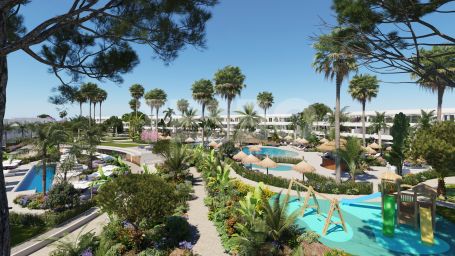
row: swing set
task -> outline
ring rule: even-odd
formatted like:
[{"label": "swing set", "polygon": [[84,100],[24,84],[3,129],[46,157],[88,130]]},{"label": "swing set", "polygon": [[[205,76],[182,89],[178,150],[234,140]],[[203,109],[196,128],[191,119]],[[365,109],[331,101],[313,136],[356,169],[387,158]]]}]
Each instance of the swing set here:
[{"label": "swing set", "polygon": [[[299,182],[294,179],[293,178],[289,184],[286,198],[288,199],[290,195],[293,185],[297,185],[297,194],[300,201],[302,197],[301,197],[300,193],[299,188],[300,187],[306,190],[306,194],[304,197],[304,201],[301,212],[302,216],[304,216],[306,208],[310,208],[314,209],[319,215],[324,217],[321,212],[318,200],[316,196],[318,196],[331,202],[330,206],[325,223],[322,233],[323,236],[325,236],[330,225],[333,224],[337,225],[341,225],[344,231],[347,232],[347,230],[343,216],[337,199],[328,197],[315,191],[312,186],[307,186]],[[335,212],[338,213],[340,221],[338,222],[331,220]],[[310,205],[309,202],[311,196],[313,199],[314,203]]]}]

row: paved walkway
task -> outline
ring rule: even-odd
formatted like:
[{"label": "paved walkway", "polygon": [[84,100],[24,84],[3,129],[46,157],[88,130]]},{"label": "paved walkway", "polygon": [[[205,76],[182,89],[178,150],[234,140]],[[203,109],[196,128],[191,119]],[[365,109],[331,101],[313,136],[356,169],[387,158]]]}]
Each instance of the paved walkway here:
[{"label": "paved walkway", "polygon": [[215,226],[208,218],[208,208],[204,204],[204,199],[207,195],[204,186],[201,174],[197,172],[195,168],[191,168],[191,172],[195,180],[193,185],[194,193],[194,199],[188,202],[189,203],[188,220],[190,224],[196,227],[198,232],[195,236],[198,236],[197,240],[193,248],[193,253],[205,256],[215,256],[228,255],[224,251],[221,241]]}]

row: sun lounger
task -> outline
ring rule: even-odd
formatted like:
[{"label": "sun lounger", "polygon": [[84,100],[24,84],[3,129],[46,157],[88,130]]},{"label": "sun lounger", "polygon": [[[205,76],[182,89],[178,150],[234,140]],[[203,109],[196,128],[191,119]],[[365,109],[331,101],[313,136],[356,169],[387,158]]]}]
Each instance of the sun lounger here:
[{"label": "sun lounger", "polygon": [[21,162],[21,160],[7,160],[3,161],[3,168],[6,169],[14,169],[18,167]]}]

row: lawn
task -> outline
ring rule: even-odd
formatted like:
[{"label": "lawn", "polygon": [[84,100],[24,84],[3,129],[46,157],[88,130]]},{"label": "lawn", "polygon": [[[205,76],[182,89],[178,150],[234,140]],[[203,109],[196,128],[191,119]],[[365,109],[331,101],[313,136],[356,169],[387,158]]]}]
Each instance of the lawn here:
[{"label": "lawn", "polygon": [[31,225],[27,226],[19,225],[12,224],[14,225],[11,225],[11,245],[14,246],[30,239],[35,236],[43,233],[47,230],[46,226],[42,225],[33,226]]},{"label": "lawn", "polygon": [[144,146],[148,144],[142,144],[131,142],[126,143],[116,142],[103,142],[102,141],[101,146],[109,146],[114,147],[127,148],[131,147]]}]

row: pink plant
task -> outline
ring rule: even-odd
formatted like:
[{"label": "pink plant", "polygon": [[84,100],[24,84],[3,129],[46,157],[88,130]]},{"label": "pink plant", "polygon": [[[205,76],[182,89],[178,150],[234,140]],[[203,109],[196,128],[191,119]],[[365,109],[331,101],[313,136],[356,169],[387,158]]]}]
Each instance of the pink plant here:
[{"label": "pink plant", "polygon": [[158,139],[158,132],[154,130],[143,130],[141,134],[141,140],[145,142],[156,142]]}]

